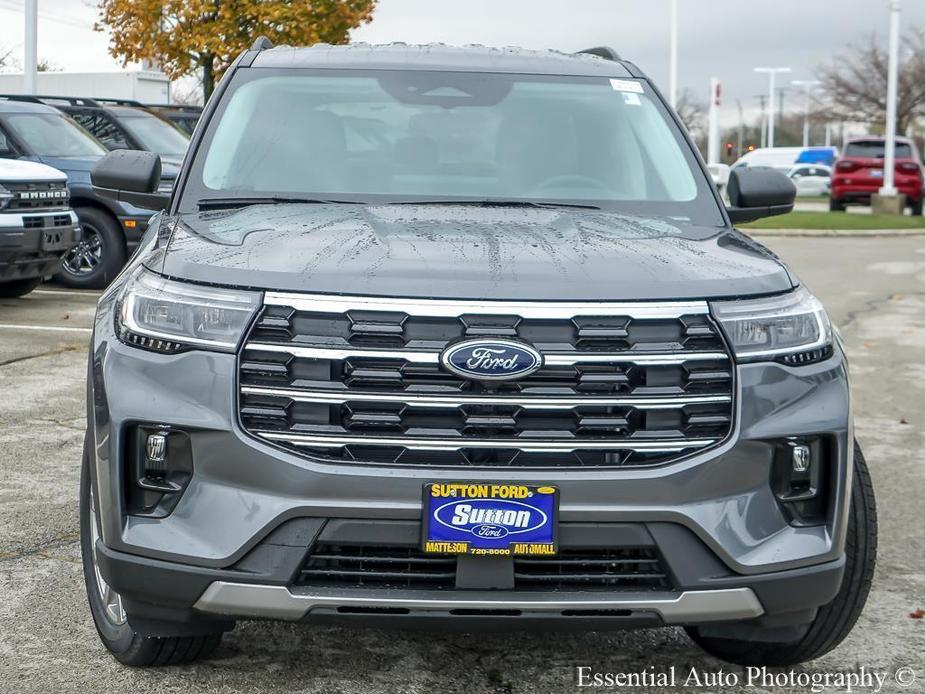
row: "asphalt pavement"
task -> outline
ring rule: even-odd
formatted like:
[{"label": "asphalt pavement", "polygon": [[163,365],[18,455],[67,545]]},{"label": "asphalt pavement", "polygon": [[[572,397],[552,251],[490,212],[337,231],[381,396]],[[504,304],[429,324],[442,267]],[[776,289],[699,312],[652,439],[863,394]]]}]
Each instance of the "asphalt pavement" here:
[{"label": "asphalt pavement", "polygon": [[[838,673],[870,673],[872,687],[854,687],[853,692],[925,692],[925,620],[909,616],[925,606],[925,285],[925,235],[877,238],[763,238],[825,302],[847,341],[853,379],[856,432],[870,464],[878,498],[881,531],[878,569],[869,603],[852,635],[834,652],[773,681],[764,679],[747,688],[747,673],[701,654],[679,629],[579,634],[443,634],[308,627],[290,624],[243,622],[226,637],[213,659],[195,665],[144,671],[121,667],[100,646],[86,606],[78,550],[77,479],[84,425],[86,346],[97,294],[45,287],[20,300],[0,300],[0,692],[12,694],[74,692],[129,692],[133,694],[187,692],[402,692],[519,693],[577,691],[576,666],[589,666],[596,672],[674,674],[676,687],[618,687],[601,691],[640,692],[809,692],[799,679]],[[894,672],[910,666],[918,679],[905,689],[895,682]],[[722,669],[720,684],[703,684]],[[692,668],[703,677],[684,684]],[[888,678],[878,691],[875,672]]]}]

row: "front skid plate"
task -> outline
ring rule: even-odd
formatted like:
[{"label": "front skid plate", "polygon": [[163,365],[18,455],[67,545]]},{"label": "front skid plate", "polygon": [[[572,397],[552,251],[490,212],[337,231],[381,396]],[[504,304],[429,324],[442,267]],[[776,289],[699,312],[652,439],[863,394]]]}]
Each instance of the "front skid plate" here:
[{"label": "front skid plate", "polygon": [[539,613],[554,617],[565,611],[584,610],[623,610],[658,613],[666,624],[701,623],[750,619],[764,615],[764,609],[751,588],[642,594],[638,593],[556,593],[552,594],[512,592],[509,597],[499,598],[497,592],[466,591],[465,597],[454,597],[421,591],[366,590],[334,591],[311,590],[294,592],[283,586],[243,584],[217,581],[212,583],[193,606],[201,612],[238,617],[258,617],[286,620],[300,620],[314,609],[348,607],[402,609],[410,611],[497,610]]}]

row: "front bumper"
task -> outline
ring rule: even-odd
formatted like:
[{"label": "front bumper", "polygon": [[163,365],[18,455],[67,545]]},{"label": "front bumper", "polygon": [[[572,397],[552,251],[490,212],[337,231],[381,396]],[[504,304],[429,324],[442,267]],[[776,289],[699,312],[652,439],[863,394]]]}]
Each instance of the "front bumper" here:
[{"label": "front bumper", "polygon": [[[11,281],[46,276],[56,272],[65,253],[80,241],[81,235],[74,212],[69,210],[51,212],[31,213],[0,213],[0,281]],[[43,226],[26,226],[26,217],[33,223],[38,219],[43,222]],[[55,225],[54,221],[66,216],[68,220],[66,224]]]},{"label": "front bumper", "polygon": [[417,521],[364,522],[347,519],[300,519],[284,523],[231,567],[212,569],[150,559],[113,550],[100,543],[96,548],[99,565],[108,583],[123,596],[130,618],[151,628],[166,621],[191,625],[244,618],[259,618],[300,621],[358,620],[383,623],[455,625],[529,623],[535,625],[611,626],[721,623],[725,622],[806,623],[816,608],[831,601],[840,587],[844,565],[843,560],[798,569],[747,576],[737,575],[721,565],[713,554],[687,531],[674,524],[564,524],[562,543],[572,546],[604,537],[657,546],[672,580],[672,590],[457,590],[307,586],[297,580],[306,556],[317,542],[404,540],[412,544],[420,531]]},{"label": "front bumper", "polygon": [[[293,577],[312,542],[304,538],[285,551],[273,548],[275,533],[296,519],[324,525],[331,519],[353,519],[377,525],[420,522],[422,485],[426,481],[485,480],[557,485],[560,490],[560,520],[563,525],[643,525],[671,567],[676,590],[660,594],[607,593],[579,599],[595,602],[596,608],[563,606],[555,601],[564,594],[541,596],[534,592],[427,596],[418,591],[389,591],[388,610],[409,610],[405,616],[440,617],[457,610],[494,610],[496,601],[518,605],[504,609],[557,618],[572,610],[624,611],[627,620],[647,619],[659,623],[694,623],[777,615],[814,609],[832,599],[841,583],[852,445],[847,369],[840,347],[825,362],[796,368],[770,363],[737,366],[737,405],[733,435],[722,445],[673,463],[653,467],[538,470],[421,468],[334,464],[285,452],[251,437],[240,429],[236,409],[236,357],[228,354],[193,352],[167,356],[126,347],[112,332],[112,291],[102,298],[91,349],[89,407],[93,476],[102,513],[99,557],[106,580],[126,597],[129,613],[162,614],[164,609],[216,617],[256,616],[293,619],[356,615],[381,606],[378,595],[345,590],[325,593],[293,587]],[[159,519],[124,515],[126,431],[136,423],[166,424],[189,433],[194,464],[192,481],[169,516]],[[801,435],[826,436],[832,445],[831,494],[825,522],[803,528],[790,524],[769,485],[772,462],[765,441]],[[267,573],[264,564],[279,567],[282,561],[290,574]],[[720,591],[721,599],[700,595]]]}]

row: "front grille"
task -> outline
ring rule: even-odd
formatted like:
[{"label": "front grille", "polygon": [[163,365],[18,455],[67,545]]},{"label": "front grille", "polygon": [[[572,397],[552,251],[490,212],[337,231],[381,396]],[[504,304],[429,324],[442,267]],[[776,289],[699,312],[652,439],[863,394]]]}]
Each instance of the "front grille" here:
[{"label": "front grille", "polygon": [[297,585],[304,586],[396,587],[426,589],[453,587],[455,583],[456,557],[429,556],[414,547],[358,546],[343,546],[323,544],[316,545],[300,572]]},{"label": "front grille", "polygon": [[[369,545],[337,545],[324,543],[315,546],[302,567],[295,585],[303,587],[455,589],[456,557],[426,555],[417,547]],[[519,590],[592,590],[597,589],[637,591],[648,590],[671,591],[671,582],[665,567],[655,548],[624,548],[590,549],[562,549],[558,555],[550,557],[514,558],[514,589]]]},{"label": "front grille", "polygon": [[[344,298],[269,293],[239,358],[240,418],[245,429],[259,438],[312,457],[345,462],[412,465],[549,467],[645,465],[662,463],[716,444],[727,436],[732,425],[734,368],[705,302],[658,304],[538,304],[499,302],[456,302]],[[440,366],[440,353],[454,342],[475,337],[516,339],[534,345],[544,356],[543,368],[520,380],[487,383],[461,378]]]},{"label": "front grille", "polygon": [[62,209],[66,209],[69,204],[68,190],[64,182],[36,182],[32,183],[7,183],[3,184],[14,196],[6,209],[10,211],[40,211]]}]

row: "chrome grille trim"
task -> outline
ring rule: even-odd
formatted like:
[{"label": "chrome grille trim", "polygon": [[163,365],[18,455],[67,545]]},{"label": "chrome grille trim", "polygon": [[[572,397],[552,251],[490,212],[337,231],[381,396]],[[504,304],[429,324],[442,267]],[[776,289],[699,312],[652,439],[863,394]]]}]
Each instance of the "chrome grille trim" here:
[{"label": "chrome grille trim", "polygon": [[651,441],[633,440],[614,441],[610,439],[577,441],[571,440],[558,440],[554,441],[511,439],[480,439],[459,437],[451,439],[425,439],[410,437],[360,436],[332,436],[288,433],[272,431],[250,430],[254,434],[269,441],[284,442],[306,447],[336,448],[354,445],[373,445],[401,447],[413,450],[456,450],[466,448],[501,448],[537,452],[554,452],[607,449],[622,450],[637,450],[662,453],[679,452],[690,449],[702,448],[717,443],[718,439],[686,439]]},{"label": "chrome grille trim", "polygon": [[[354,358],[367,358],[405,360],[412,363],[433,364],[440,364],[440,352],[351,348],[336,348],[308,347],[255,342],[245,344],[245,351],[262,351],[283,353],[293,356],[313,359],[344,360]],[[678,365],[692,361],[726,360],[729,356],[722,352],[702,352],[690,351],[643,354],[626,352],[614,353],[579,352],[566,354],[560,353],[543,353],[544,364],[550,366],[567,366],[585,363],[625,363],[657,365]]]},{"label": "chrome grille trim", "polygon": [[709,314],[709,307],[706,301],[613,303],[605,302],[528,302],[485,300],[432,300],[379,297],[338,296],[318,294],[299,294],[279,292],[266,292],[264,301],[266,305],[288,306],[297,310],[330,313],[343,313],[356,310],[373,311],[397,311],[416,316],[433,317],[457,317],[470,314],[513,315],[528,318],[566,319],[578,316],[618,315],[642,319],[665,318],[678,318],[684,315]]},{"label": "chrome grille trim", "polygon": [[[650,466],[676,461],[722,443],[734,429],[735,363],[705,301],[616,303],[426,300],[269,292],[238,354],[238,419],[244,431],[258,441],[314,460],[343,464],[527,469]],[[545,359],[541,369],[516,381],[491,383],[462,379],[442,368],[441,355],[452,344],[469,338],[519,340],[536,348]]]},{"label": "chrome grille trim", "polygon": [[241,386],[243,394],[285,397],[297,402],[308,402],[342,404],[350,402],[400,402],[422,407],[444,408],[471,405],[505,405],[539,409],[570,409],[578,407],[607,406],[622,406],[640,409],[674,409],[696,404],[729,403],[732,397],[719,395],[648,397],[618,397],[614,398],[593,396],[581,397],[527,396],[492,396],[468,395],[464,396],[422,395],[395,393],[379,393],[351,391],[345,393],[301,390],[289,388],[275,388],[255,386]]}]

